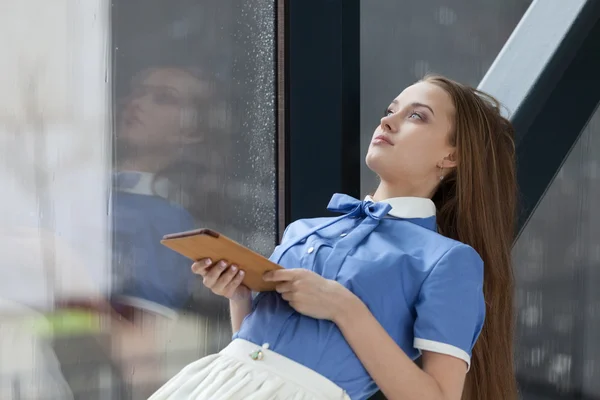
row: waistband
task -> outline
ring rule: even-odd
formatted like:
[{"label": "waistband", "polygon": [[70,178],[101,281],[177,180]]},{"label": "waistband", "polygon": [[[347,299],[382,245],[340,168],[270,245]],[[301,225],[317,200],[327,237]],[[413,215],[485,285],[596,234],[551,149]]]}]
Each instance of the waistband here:
[{"label": "waistband", "polygon": [[266,369],[270,372],[279,376],[285,380],[294,383],[308,392],[315,394],[315,397],[320,398],[340,400],[350,400],[346,392],[330,380],[311,369],[302,365],[263,346],[262,347],[251,342],[239,338],[232,341],[221,353],[257,367]]}]

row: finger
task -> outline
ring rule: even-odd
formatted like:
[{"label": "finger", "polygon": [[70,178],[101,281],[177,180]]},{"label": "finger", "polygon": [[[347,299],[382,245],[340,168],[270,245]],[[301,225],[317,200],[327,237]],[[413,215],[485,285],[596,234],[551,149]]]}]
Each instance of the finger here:
[{"label": "finger", "polygon": [[228,297],[232,297],[237,289],[242,283],[245,273],[243,270],[240,270],[230,282],[223,290],[224,292],[224,296]]},{"label": "finger", "polygon": [[286,292],[282,294],[282,298],[287,301],[290,302],[294,301],[297,297],[297,294],[294,292]]},{"label": "finger", "polygon": [[205,286],[212,289],[218,279],[227,267],[228,265],[223,259],[208,270],[208,271],[204,276],[203,282]]},{"label": "finger", "polygon": [[269,271],[263,275],[263,280],[268,281],[281,282],[290,281],[294,279],[298,273],[299,269],[277,269],[279,270]]},{"label": "finger", "polygon": [[207,270],[213,263],[211,259],[210,258],[206,258],[204,259],[198,260],[197,262],[193,263],[191,268],[194,273],[200,275],[204,275],[207,271]]},{"label": "finger", "polygon": [[239,270],[237,266],[232,265],[223,272],[219,277],[213,286],[212,290],[217,293],[223,293],[224,289],[234,278]]},{"label": "finger", "polygon": [[282,283],[276,285],[276,291],[279,293],[284,293],[291,292],[294,288],[293,282],[288,282],[290,281]]}]

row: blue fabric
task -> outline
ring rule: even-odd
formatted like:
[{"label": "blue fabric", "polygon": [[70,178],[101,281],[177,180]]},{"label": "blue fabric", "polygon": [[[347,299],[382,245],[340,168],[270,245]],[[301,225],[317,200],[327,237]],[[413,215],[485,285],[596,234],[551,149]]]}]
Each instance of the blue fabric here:
[{"label": "blue fabric", "polygon": [[194,229],[194,221],[190,214],[181,207],[160,197],[122,192],[116,191],[113,196],[114,234],[113,265],[117,279],[117,291],[113,294],[139,298],[153,302],[172,309],[181,309],[190,297],[191,285],[195,278],[190,269],[191,262],[184,257],[160,244],[160,240],[166,234]]},{"label": "blue fabric", "polygon": [[[304,268],[315,272],[329,279],[335,279],[360,297],[388,333],[412,360],[419,356],[419,350],[413,347],[415,337],[455,347],[470,355],[483,323],[485,309],[482,290],[483,264],[476,252],[470,247],[437,234],[435,218],[400,219],[386,216],[391,207],[385,203],[362,202],[345,195],[336,194],[327,208],[345,214],[336,218],[321,218],[296,221],[287,228],[281,245],[276,248],[270,259],[286,268]],[[366,399],[377,391],[377,387],[334,323],[305,316],[295,312],[277,292],[263,292],[255,298],[252,311],[233,338],[242,338],[258,344],[269,343],[271,349],[316,371],[346,390],[351,399]]]}]

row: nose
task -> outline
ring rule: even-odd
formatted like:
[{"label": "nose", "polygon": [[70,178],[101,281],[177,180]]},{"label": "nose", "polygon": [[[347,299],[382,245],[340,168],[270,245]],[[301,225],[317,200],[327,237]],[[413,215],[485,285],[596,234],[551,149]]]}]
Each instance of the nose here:
[{"label": "nose", "polygon": [[140,108],[144,103],[148,102],[149,98],[149,94],[143,93],[145,94],[138,94],[134,95],[129,99],[129,103],[132,108]]},{"label": "nose", "polygon": [[389,115],[391,116],[385,116],[381,119],[381,123],[380,121],[381,128],[384,132],[395,133],[397,132],[397,127],[395,122],[393,116]]},{"label": "nose", "polygon": [[137,94],[130,97],[126,103],[125,108],[126,112],[131,113],[137,113],[148,109],[152,104],[152,97],[148,94]]},{"label": "nose", "polygon": [[130,99],[129,98],[122,106],[122,112],[127,115],[134,113],[134,112],[138,112],[140,109],[139,103],[134,100]]}]

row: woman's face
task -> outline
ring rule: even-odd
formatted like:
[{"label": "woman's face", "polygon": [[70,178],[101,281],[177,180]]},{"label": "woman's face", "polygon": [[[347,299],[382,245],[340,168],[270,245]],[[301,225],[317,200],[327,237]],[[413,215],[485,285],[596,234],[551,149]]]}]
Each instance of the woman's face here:
[{"label": "woman's face", "polygon": [[452,129],[455,110],[450,96],[440,87],[428,82],[419,82],[405,89],[387,108],[379,126],[375,130],[366,158],[367,165],[384,181],[390,184],[401,184],[415,189],[439,181],[441,171],[439,166],[443,161],[445,169],[454,166],[453,157],[444,159],[454,152],[454,148],[450,145],[449,136]]},{"label": "woman's face", "polygon": [[210,100],[210,93],[208,85],[185,71],[173,68],[153,69],[143,75],[139,81],[135,82],[130,93],[125,102],[119,123],[118,135],[119,139],[136,148],[155,149],[165,151],[193,140],[201,140],[202,132],[198,132],[198,118],[199,104],[204,98]]}]

